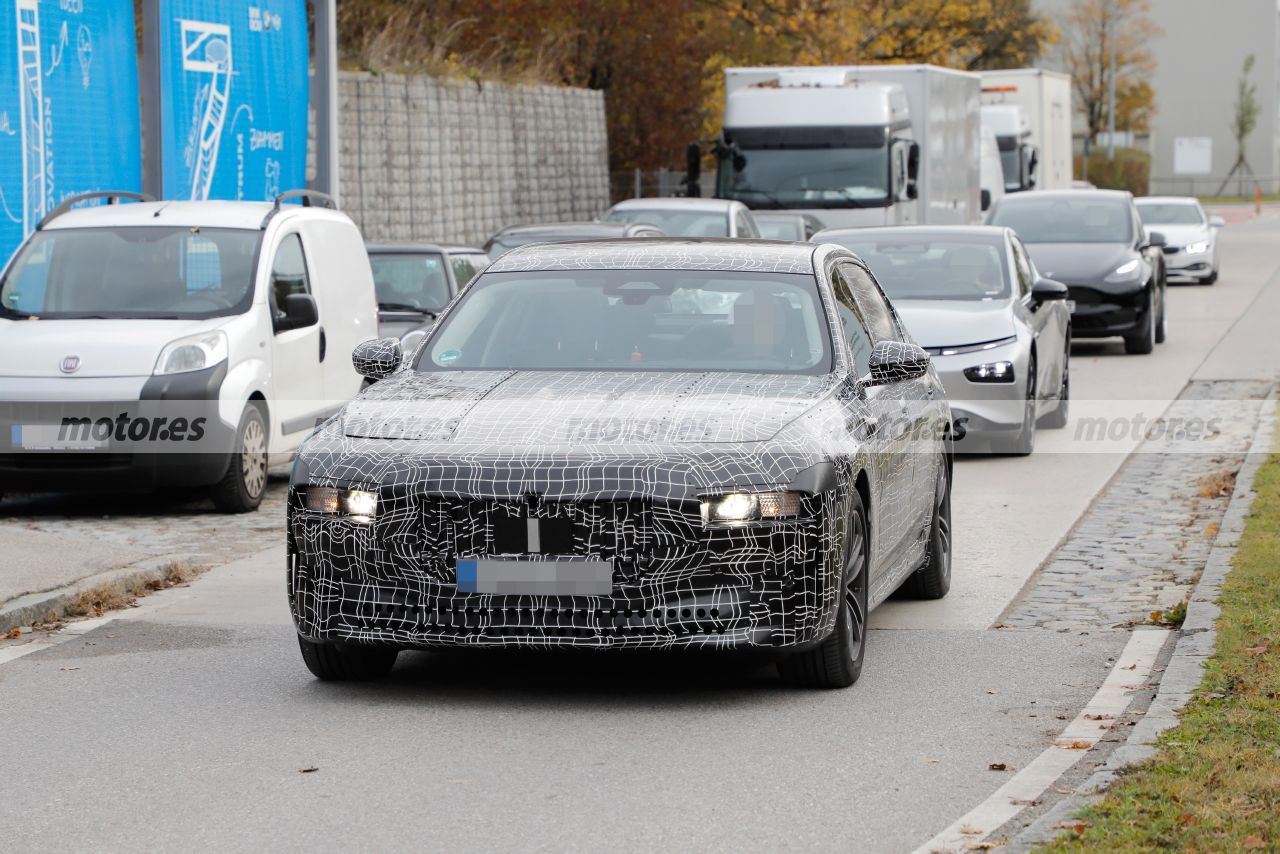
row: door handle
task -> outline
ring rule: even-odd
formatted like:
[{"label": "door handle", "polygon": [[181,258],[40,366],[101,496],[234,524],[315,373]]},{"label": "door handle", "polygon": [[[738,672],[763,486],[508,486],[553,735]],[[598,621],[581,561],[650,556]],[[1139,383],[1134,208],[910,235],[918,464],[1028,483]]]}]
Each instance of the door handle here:
[{"label": "door handle", "polygon": [[322,362],[325,360],[327,348],[327,344],[326,335],[323,327],[320,327],[319,332],[319,361]]}]

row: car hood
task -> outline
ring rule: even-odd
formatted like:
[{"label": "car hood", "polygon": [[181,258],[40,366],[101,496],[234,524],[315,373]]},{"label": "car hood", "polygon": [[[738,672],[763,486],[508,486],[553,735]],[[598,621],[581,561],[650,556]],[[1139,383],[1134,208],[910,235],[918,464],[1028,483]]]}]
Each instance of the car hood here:
[{"label": "car hood", "polygon": [[[153,372],[161,349],[175,339],[217,328],[218,320],[98,319],[66,319],[12,320],[0,319],[0,375],[11,377],[99,378],[150,376]],[[63,360],[71,356],[79,357],[78,367],[69,373],[62,370]]]},{"label": "car hood", "polygon": [[1210,239],[1210,230],[1208,226],[1201,224],[1193,224],[1189,225],[1154,225],[1147,228],[1148,234],[1153,231],[1158,232],[1166,237],[1167,245],[1179,248],[1191,243]]},{"label": "car hood", "polygon": [[374,385],[346,407],[341,417],[341,431],[349,438],[413,440],[430,443],[477,444],[492,447],[579,447],[587,445],[754,442],[768,440],[832,390],[832,377],[720,373],[497,371],[418,372],[407,368]]},{"label": "car hood", "polygon": [[965,300],[900,300],[893,303],[908,330],[920,345],[926,348],[971,345],[1005,338],[1016,334],[1010,299],[985,301]]},{"label": "car hood", "polygon": [[1044,277],[1066,283],[1101,281],[1123,264],[1139,256],[1132,246],[1125,244],[1092,243],[1068,244],[1039,243],[1026,246],[1040,274]]}]

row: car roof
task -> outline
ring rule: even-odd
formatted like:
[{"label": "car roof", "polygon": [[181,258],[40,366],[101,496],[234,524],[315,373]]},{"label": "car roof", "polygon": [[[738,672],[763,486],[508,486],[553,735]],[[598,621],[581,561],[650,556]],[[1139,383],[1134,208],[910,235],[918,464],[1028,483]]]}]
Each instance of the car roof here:
[{"label": "car roof", "polygon": [[[56,217],[45,225],[44,229],[126,226],[171,226],[258,230],[274,205],[268,202],[224,201],[158,201],[154,202],[127,202],[110,205],[96,205],[74,208]],[[304,214],[308,217],[346,219],[340,212],[318,206],[306,207],[295,204],[281,205],[276,219],[282,220]]]},{"label": "car roof", "polygon": [[614,205],[610,210],[653,210],[667,208],[675,208],[727,213],[730,209],[741,203],[733,200],[690,197],[645,197],[625,200]]},{"label": "car roof", "polygon": [[796,212],[768,210],[752,211],[753,216],[756,220],[795,221],[807,221],[813,219],[810,215]]},{"label": "car roof", "polygon": [[448,254],[485,254],[483,249],[460,244],[408,243],[367,243],[366,248],[370,254],[405,254],[429,252],[434,252]]},{"label": "car roof", "polygon": [[1058,190],[1037,190],[1026,192],[1010,193],[1003,196],[996,204],[1017,203],[1027,201],[1061,199],[1111,199],[1115,200],[1132,199],[1132,194],[1126,190],[1098,189],[1060,189]]},{"label": "car roof", "polygon": [[1136,204],[1149,203],[1172,204],[1200,205],[1198,198],[1187,196],[1143,196],[1135,199]]},{"label": "car roof", "polygon": [[594,221],[543,223],[514,225],[506,227],[497,232],[493,237],[516,235],[553,235],[567,233],[585,238],[621,236],[635,224]]},{"label": "car roof", "polygon": [[722,238],[632,238],[529,245],[517,248],[503,255],[488,268],[488,272],[633,269],[638,270],[702,270],[812,274],[816,247],[811,244],[783,241],[755,240],[738,240]]},{"label": "car roof", "polygon": [[825,242],[823,238],[855,236],[859,234],[947,235],[960,237],[965,236],[984,237],[988,238],[1002,236],[1010,230],[1005,226],[975,225],[917,225],[909,226],[845,227],[824,229],[816,233],[810,240],[815,243]]}]

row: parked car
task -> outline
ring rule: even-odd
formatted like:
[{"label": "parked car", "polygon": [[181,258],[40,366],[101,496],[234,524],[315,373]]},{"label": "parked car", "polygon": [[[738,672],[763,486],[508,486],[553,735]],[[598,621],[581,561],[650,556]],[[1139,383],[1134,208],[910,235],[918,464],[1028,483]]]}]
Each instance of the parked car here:
[{"label": "parked car", "polygon": [[1019,238],[1010,228],[986,226],[923,226],[828,230],[815,235],[813,242],[843,245],[860,256],[895,307],[912,336],[929,352],[950,400],[957,450],[964,451],[983,441],[998,451],[1029,455],[1034,449],[1037,423],[1050,427],[1064,427],[1068,416],[1071,325],[1066,286],[1040,276]]},{"label": "parked car", "polygon": [[448,647],[760,649],[779,653],[781,675],[796,684],[831,687],[853,684],[863,663],[868,612],[897,588],[927,599],[946,595],[951,577],[949,411],[928,355],[910,341],[862,262],[841,247],[714,240],[643,241],[644,268],[635,267],[637,244],[629,241],[529,246],[498,258],[445,312],[413,359],[405,361],[397,339],[364,342],[352,354],[357,368],[376,383],[309,439],[295,464],[288,505],[289,598],[304,662],[322,680],[385,675],[403,648]]},{"label": "parked car", "polygon": [[367,246],[378,303],[379,336],[400,338],[406,352],[412,351],[436,317],[463,286],[488,265],[490,259],[482,249],[459,245],[410,243],[406,244],[371,244]]},{"label": "parked car", "polygon": [[[269,461],[286,461],[307,433],[358,392],[363,380],[343,354],[376,333],[375,291],[360,231],[321,194],[300,191],[282,194],[274,203],[153,201],[131,193],[93,193],[63,201],[26,239],[0,277],[0,439],[0,490],[33,491],[164,487],[209,488],[219,509],[234,512],[255,508],[262,498]],[[77,202],[100,197],[139,199],[137,203],[74,208]],[[282,204],[299,196],[306,205]]]},{"label": "parked car", "polygon": [[762,211],[753,211],[752,216],[763,238],[770,239],[792,241],[807,241],[816,233],[824,228],[823,223],[813,215],[782,212]]},{"label": "parked car", "polygon": [[494,234],[485,245],[485,251],[495,258],[518,247],[536,243],[575,241],[594,239],[610,239],[648,237],[661,237],[666,235],[660,228],[645,222],[611,223],[589,221],[508,226]]},{"label": "parked car", "polygon": [[1220,216],[1208,216],[1195,197],[1141,197],[1135,202],[1145,229],[1158,228],[1167,240],[1163,250],[1168,277],[1194,281],[1207,285],[1216,283],[1219,272],[1219,258],[1216,232],[1226,224]]},{"label": "parked car", "polygon": [[1131,193],[1122,190],[1060,190],[1006,195],[992,210],[988,223],[1015,229],[1043,276],[1067,284],[1072,307],[1072,333],[1075,338],[1123,337],[1127,353],[1146,354],[1165,339],[1167,283],[1162,249],[1166,242],[1163,233],[1144,230]]},{"label": "parked car", "polygon": [[611,222],[645,222],[655,225],[668,235],[690,237],[758,238],[762,236],[750,210],[742,202],[718,199],[674,197],[652,197],[626,200],[615,205],[605,213],[604,220]]}]

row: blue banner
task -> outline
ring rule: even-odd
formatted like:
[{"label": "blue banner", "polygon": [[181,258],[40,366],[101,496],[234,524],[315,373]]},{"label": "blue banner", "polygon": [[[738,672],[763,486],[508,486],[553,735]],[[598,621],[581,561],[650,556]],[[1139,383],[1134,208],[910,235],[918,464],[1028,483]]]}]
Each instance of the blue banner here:
[{"label": "blue banner", "polygon": [[137,53],[133,0],[0,0],[0,262],[9,256],[45,213],[70,194],[99,190],[141,190],[141,161]]},{"label": "blue banner", "polygon": [[175,199],[269,200],[282,191],[305,187],[308,97],[308,37],[305,0],[161,0],[160,75],[162,125],[163,196]]}]

